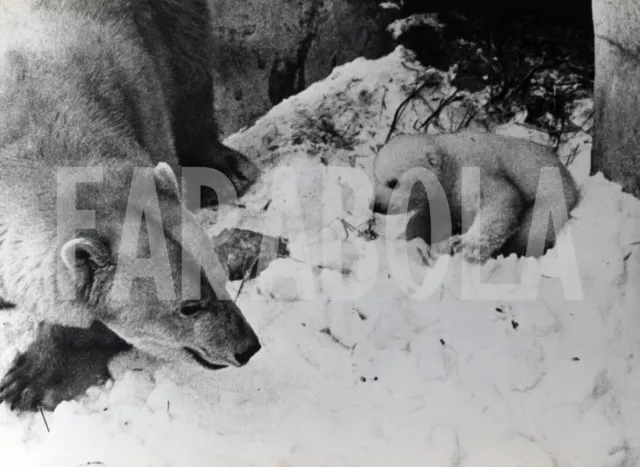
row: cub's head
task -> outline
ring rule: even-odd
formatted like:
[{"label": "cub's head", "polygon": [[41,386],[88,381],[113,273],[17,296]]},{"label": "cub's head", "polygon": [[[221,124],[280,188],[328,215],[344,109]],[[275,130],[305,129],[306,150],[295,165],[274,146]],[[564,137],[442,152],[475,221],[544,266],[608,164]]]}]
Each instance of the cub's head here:
[{"label": "cub's head", "polygon": [[217,260],[212,242],[193,215],[184,208],[175,175],[166,163],[134,176],[129,196],[124,196],[126,206],[105,198],[96,209],[96,233],[79,236],[68,241],[61,248],[62,261],[68,277],[75,275],[75,303],[81,302],[85,309],[130,344],[157,357],[170,360],[183,360],[214,369],[230,365],[243,367],[261,347],[257,336],[225,289],[226,272]]},{"label": "cub's head", "polygon": [[[415,210],[427,202],[426,191],[418,180],[422,179],[419,171],[412,169],[419,168],[425,168],[437,178],[440,167],[441,157],[432,138],[425,135],[402,135],[394,138],[381,148],[375,159],[374,166],[374,191],[373,210],[378,213],[395,214]],[[422,180],[429,184],[436,181],[432,178]]]}]

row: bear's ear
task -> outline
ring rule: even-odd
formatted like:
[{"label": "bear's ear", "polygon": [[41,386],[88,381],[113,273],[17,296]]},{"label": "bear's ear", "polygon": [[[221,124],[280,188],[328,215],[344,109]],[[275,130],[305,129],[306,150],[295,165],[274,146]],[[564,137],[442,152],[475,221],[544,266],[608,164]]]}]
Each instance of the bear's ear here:
[{"label": "bear's ear", "polygon": [[[60,254],[65,267],[72,272],[74,278],[69,285],[75,289],[76,293],[75,297],[88,304],[101,296],[93,293],[95,284],[100,282],[100,277],[107,273],[108,269],[102,267],[112,263],[111,256],[108,246],[98,239],[86,237],[78,237],[67,242],[62,246]],[[93,320],[93,313],[74,314],[71,306],[68,312],[63,318],[73,326],[87,327]]]},{"label": "bear's ear", "polygon": [[90,267],[92,269],[103,266],[109,263],[110,255],[108,248],[99,240],[86,237],[80,237],[67,241],[61,249],[61,257],[65,265],[69,269],[76,270],[80,268]]},{"label": "bear's ear", "polygon": [[154,175],[157,187],[167,191],[168,192],[176,195],[179,199],[181,198],[179,186],[176,175],[172,169],[168,164],[164,162],[160,162],[154,169]]}]

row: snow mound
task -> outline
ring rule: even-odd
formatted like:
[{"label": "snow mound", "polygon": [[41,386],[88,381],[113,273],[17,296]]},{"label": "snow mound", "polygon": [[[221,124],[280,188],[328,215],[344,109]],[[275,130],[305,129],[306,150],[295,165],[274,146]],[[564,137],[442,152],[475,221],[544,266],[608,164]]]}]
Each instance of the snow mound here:
[{"label": "snow mound", "polygon": [[[210,466],[431,466],[458,465],[597,466],[634,465],[640,457],[640,398],[638,284],[640,277],[640,203],[601,176],[587,177],[584,168],[590,147],[589,138],[573,139],[559,150],[574,153],[583,199],[557,247],[542,261],[509,258],[491,261],[482,268],[469,268],[457,257],[442,257],[432,269],[423,266],[415,249],[394,239],[406,220],[401,216],[371,218],[369,173],[375,151],[384,141],[396,110],[425,73],[439,74],[422,68],[400,47],[393,54],[375,61],[360,59],[334,70],[330,77],[278,105],[252,127],[232,136],[226,142],[258,159],[265,173],[261,181],[245,198],[239,226],[290,238],[291,258],[274,261],[257,279],[244,283],[238,303],[260,336],[264,348],[245,369],[210,372],[180,365],[161,365],[142,355],[130,354],[113,363],[116,382],[45,414],[49,433],[40,414],[15,415],[0,405],[0,448],[5,465]],[[398,131],[412,132],[430,114],[431,96],[425,91],[423,99],[413,99],[397,122]],[[8,322],[0,330],[0,371],[5,371],[18,345],[15,325]],[[229,226],[237,216],[230,215],[211,227],[212,232]],[[432,95],[448,95],[445,75]],[[526,295],[518,284],[525,274],[532,279]],[[241,286],[237,281],[228,285],[233,296]],[[491,293],[477,280],[496,286]],[[500,131],[520,131],[516,124]]]}]

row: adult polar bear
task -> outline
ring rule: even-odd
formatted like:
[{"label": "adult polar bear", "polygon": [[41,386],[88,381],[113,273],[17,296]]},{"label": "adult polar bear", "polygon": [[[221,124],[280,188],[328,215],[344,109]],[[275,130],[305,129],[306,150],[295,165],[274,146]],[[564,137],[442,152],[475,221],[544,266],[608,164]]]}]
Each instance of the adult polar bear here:
[{"label": "adult polar bear", "polygon": [[[418,237],[430,244],[440,243],[438,250],[459,251],[471,262],[484,262],[493,256],[510,254],[539,256],[555,244],[556,234],[568,220],[568,214],[580,200],[579,191],[570,173],[550,149],[532,142],[493,134],[465,131],[457,133],[434,135],[402,135],[394,138],[382,148],[376,158],[374,166],[375,189],[374,211],[384,213],[398,213],[406,209],[415,211],[408,224],[406,235],[408,240]],[[431,177],[425,179],[426,190],[419,188],[420,173],[411,170],[417,167],[429,170]],[[464,169],[479,169],[470,179],[464,180]],[[549,229],[548,221],[550,213],[554,222],[553,229]]]},{"label": "adult polar bear", "polygon": [[[182,359],[209,367],[244,365],[261,348],[256,335],[224,290],[225,278],[210,241],[183,202],[178,182],[182,166],[217,168],[230,179],[237,192],[242,192],[256,179],[257,168],[242,155],[219,143],[214,122],[209,39],[210,16],[206,0],[0,0],[0,273],[9,299],[42,321],[35,341],[18,357],[0,384],[0,399],[19,409],[54,408],[60,401],[74,397],[106,377],[108,360],[133,345],[163,358]],[[186,189],[188,206],[199,199],[200,185]],[[68,301],[63,290],[75,291]],[[155,279],[139,281],[140,275]]]}]

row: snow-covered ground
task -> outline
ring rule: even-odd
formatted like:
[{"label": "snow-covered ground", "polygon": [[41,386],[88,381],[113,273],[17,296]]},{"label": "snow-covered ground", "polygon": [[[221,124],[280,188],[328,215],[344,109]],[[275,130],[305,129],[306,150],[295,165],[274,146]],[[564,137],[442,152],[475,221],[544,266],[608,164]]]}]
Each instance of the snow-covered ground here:
[{"label": "snow-covered ground", "polygon": [[[246,199],[237,225],[290,238],[292,259],[277,259],[255,280],[245,283],[238,303],[260,336],[264,349],[244,368],[210,372],[187,366],[161,364],[137,353],[124,356],[113,363],[116,381],[45,414],[49,432],[41,414],[16,415],[0,405],[0,466],[331,466],[581,466],[632,466],[640,464],[640,315],[637,289],[640,273],[640,203],[600,176],[588,177],[590,137],[580,133],[561,147],[562,156],[575,155],[571,168],[582,187],[584,197],[562,237],[561,246],[541,261],[504,259],[489,262],[480,270],[466,267],[459,257],[442,257],[432,270],[422,266],[411,249],[407,252],[416,285],[405,274],[403,242],[393,240],[403,227],[403,216],[370,218],[368,175],[376,148],[383,143],[396,109],[426,72],[400,49],[376,62],[360,59],[336,69],[330,77],[276,107],[252,127],[230,137],[227,143],[260,160],[266,174]],[[451,91],[443,81],[411,101],[398,120],[399,131],[412,132]],[[18,349],[25,345],[19,311],[3,313],[0,330],[0,373],[4,372]],[[539,139],[540,135],[515,122],[494,131]],[[453,106],[442,115],[443,127],[453,126],[465,109]],[[525,270],[539,287],[526,296],[517,285]],[[477,272],[485,283],[504,284],[493,298],[477,283]],[[228,213],[210,232],[233,224],[233,213]],[[428,272],[427,290],[416,286]]]}]

